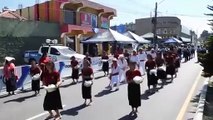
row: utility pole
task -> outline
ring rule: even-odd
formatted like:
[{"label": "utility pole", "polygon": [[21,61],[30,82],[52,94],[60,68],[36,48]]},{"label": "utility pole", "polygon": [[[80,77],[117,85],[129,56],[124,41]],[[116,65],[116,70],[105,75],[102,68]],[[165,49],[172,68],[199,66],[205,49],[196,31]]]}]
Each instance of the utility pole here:
[{"label": "utility pole", "polygon": [[154,36],[153,41],[154,47],[156,47],[157,41],[157,32],[156,34],[157,28],[157,6],[158,8],[157,4],[158,5],[156,1],[155,6],[155,15],[152,21],[153,25],[153,32]]}]

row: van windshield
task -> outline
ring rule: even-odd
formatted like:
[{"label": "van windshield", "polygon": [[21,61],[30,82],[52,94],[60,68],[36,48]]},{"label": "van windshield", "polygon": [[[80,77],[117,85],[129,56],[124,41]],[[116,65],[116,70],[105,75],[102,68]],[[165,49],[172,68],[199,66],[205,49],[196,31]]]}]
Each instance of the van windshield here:
[{"label": "van windshield", "polygon": [[74,54],[76,53],[74,50],[68,47],[64,47],[62,48],[58,48],[59,52],[65,55]]}]

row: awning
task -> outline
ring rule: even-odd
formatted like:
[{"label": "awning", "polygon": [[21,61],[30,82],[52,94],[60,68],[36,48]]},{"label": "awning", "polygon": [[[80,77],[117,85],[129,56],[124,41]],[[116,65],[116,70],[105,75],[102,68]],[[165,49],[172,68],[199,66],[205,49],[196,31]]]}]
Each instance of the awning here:
[{"label": "awning", "polygon": [[141,37],[136,34],[129,31],[125,33],[122,35],[124,35],[133,39],[137,41],[135,42],[147,44],[151,42]]},{"label": "awning", "polygon": [[96,34],[96,35],[89,39],[85,41],[80,41],[83,43],[96,43],[111,42],[115,42],[127,44],[135,43],[136,41],[128,37],[121,34],[116,31],[110,29],[106,31],[105,32]]},{"label": "awning", "polygon": [[[147,38],[154,38],[154,34],[152,33],[147,33],[143,35],[140,37]],[[161,37],[159,36],[156,37],[159,39],[161,39]]]},{"label": "awning", "polygon": [[190,43],[191,41],[191,39],[189,38],[181,37],[181,40],[185,43]]},{"label": "awning", "polygon": [[163,43],[169,44],[170,43],[181,43],[183,42],[179,40],[176,38],[170,38],[168,39]]}]

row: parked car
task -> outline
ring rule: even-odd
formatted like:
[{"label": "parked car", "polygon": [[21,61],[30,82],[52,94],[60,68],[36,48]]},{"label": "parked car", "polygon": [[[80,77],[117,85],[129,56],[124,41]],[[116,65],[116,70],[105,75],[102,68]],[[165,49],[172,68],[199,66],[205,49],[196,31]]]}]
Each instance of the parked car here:
[{"label": "parked car", "polygon": [[72,49],[66,46],[58,45],[42,45],[39,49],[38,51],[34,50],[31,50],[25,51],[24,56],[24,61],[28,64],[31,59],[35,59],[38,63],[43,53],[47,53],[47,56],[51,58],[54,62],[64,60],[71,60],[69,59],[73,56],[77,57],[75,58],[80,62],[84,60],[82,59],[86,56],[82,54],[80,54],[76,52]]}]

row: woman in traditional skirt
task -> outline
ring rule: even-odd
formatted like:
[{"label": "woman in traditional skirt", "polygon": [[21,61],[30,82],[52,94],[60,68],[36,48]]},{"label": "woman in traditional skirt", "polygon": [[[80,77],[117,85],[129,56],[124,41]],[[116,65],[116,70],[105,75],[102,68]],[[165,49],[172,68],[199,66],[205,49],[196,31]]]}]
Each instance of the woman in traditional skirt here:
[{"label": "woman in traditional skirt", "polygon": [[[104,51],[102,56],[102,60],[103,66],[102,64],[102,69],[105,75],[105,76],[109,74],[109,58],[106,52]],[[107,74],[106,75],[106,73],[107,73]]]},{"label": "woman in traditional skirt", "polygon": [[[37,60],[33,59],[29,62],[31,63],[30,74],[32,77],[37,74],[40,74],[41,76],[42,72],[40,68],[36,63],[36,61]],[[35,80],[32,80],[31,87],[32,85],[32,90],[35,91],[35,95],[39,94],[40,90],[40,82],[41,78],[39,78]]]},{"label": "woman in traditional skirt", "polygon": [[85,82],[91,81],[91,84],[94,77],[93,69],[91,68],[90,63],[88,60],[84,60],[84,66],[82,70],[82,81],[83,79],[82,86],[82,95],[83,99],[85,99],[84,105],[85,103],[86,105],[87,99],[90,99],[90,103],[88,105],[92,102],[92,96],[91,94],[92,84],[88,86],[85,85]]},{"label": "woman in traditional skirt", "polygon": [[129,66],[130,69],[126,72],[126,76],[128,84],[128,96],[129,104],[132,108],[132,112],[135,113],[133,112],[138,112],[138,107],[141,106],[141,99],[140,94],[141,96],[140,84],[136,84],[133,80],[134,77],[137,76],[141,76],[141,75],[140,71],[136,69],[136,64],[135,62],[131,62],[130,61]]},{"label": "woman in traditional skirt", "polygon": [[159,78],[162,82],[162,87],[163,87],[166,81],[167,74],[166,73],[165,66],[164,68],[165,61],[162,57],[162,54],[161,53],[157,53],[157,56],[155,60],[157,67],[157,74],[158,80]]},{"label": "woman in traditional skirt", "polygon": [[[44,52],[42,55],[42,56],[39,61],[39,67],[40,67],[42,71],[41,80],[46,70],[46,66],[45,68],[47,62],[51,60],[50,59],[47,55],[47,52]],[[31,60],[32,60],[34,59],[30,59],[29,64]]]},{"label": "woman in traditional skirt", "polygon": [[[46,97],[45,95],[43,106],[44,110],[49,112],[49,116],[46,119],[56,118],[54,119],[57,120],[61,119],[61,115],[59,111],[59,109],[63,109],[62,106],[61,97],[59,89],[59,87],[61,84],[62,83],[60,79],[60,73],[55,70],[55,66],[53,62],[51,61],[49,61],[46,65],[47,70],[44,74],[43,80],[42,81],[45,86],[52,85],[52,84],[56,86],[57,87],[55,91],[49,92],[47,90],[46,95]],[[52,111],[54,110],[56,113],[56,115],[54,115]]]},{"label": "woman in traditional skirt", "polygon": [[151,55],[148,54],[147,57],[148,59],[146,63],[145,62],[145,67],[147,71],[147,76],[148,84],[148,88],[149,92],[153,92],[150,90],[150,86],[153,85],[154,92],[153,90],[154,93],[156,90],[157,84],[157,80],[158,80],[154,75],[150,73],[150,71],[156,68],[156,63],[153,59]]},{"label": "woman in traditional skirt", "polygon": [[13,96],[15,93],[14,91],[17,89],[16,83],[17,79],[17,76],[15,74],[15,66],[12,62],[12,59],[7,59],[7,56],[5,59],[5,63],[3,71],[4,78],[6,83],[6,90],[8,93],[8,95],[10,95],[12,91]]},{"label": "woman in traditional skirt", "polygon": [[166,73],[169,75],[171,75],[171,79],[173,82],[173,75],[177,74],[176,73],[175,62],[175,57],[173,56],[171,51],[167,54],[166,59]]},{"label": "woman in traditional skirt", "polygon": [[[73,57],[72,55],[71,60],[72,74],[73,83],[78,83],[79,75],[79,63],[76,59],[74,55]],[[76,80],[76,81],[75,82],[75,80]]]}]

